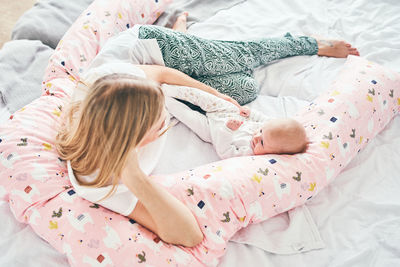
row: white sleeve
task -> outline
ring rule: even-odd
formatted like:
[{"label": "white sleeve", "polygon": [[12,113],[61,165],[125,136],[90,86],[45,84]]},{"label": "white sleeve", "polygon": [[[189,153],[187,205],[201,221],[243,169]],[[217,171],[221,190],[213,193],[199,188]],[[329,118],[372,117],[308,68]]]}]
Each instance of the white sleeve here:
[{"label": "white sleeve", "polygon": [[171,85],[167,84],[163,84],[162,89],[165,95],[171,97],[187,101],[193,104],[198,106],[202,109],[207,112],[214,112],[223,111],[227,109],[236,108],[239,110],[235,105],[231,103],[212,94],[206,92],[199,89],[185,86]]},{"label": "white sleeve", "polygon": [[93,203],[95,203],[120,214],[127,216],[132,213],[138,201],[137,197],[123,184],[118,184],[116,189],[114,193],[109,197],[101,201],[98,201],[108,194],[108,192],[112,189],[112,185],[98,188],[78,185],[79,184],[74,175],[69,161],[67,161],[68,174],[71,182],[77,194],[81,197]]},{"label": "white sleeve", "polygon": [[232,130],[231,130],[226,127],[226,129],[219,130],[218,134],[215,134],[215,137],[213,141],[214,148],[221,159],[225,159],[233,157],[245,156],[249,155],[253,155],[253,152],[250,145],[240,144],[239,143],[241,142],[235,142],[235,140],[233,140],[233,135]]}]

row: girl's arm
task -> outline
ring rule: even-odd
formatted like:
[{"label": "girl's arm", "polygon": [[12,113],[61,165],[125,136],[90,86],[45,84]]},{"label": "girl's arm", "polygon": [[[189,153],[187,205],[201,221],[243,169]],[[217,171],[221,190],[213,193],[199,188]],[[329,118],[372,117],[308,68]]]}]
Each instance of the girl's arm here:
[{"label": "girl's arm", "polygon": [[126,185],[139,200],[134,210],[128,217],[134,220],[140,224],[146,227],[155,233],[165,242],[189,247],[193,247],[200,243],[203,239],[203,235],[195,218],[189,209],[181,202],[163,188],[154,182],[142,172],[138,165],[137,153],[132,149],[126,163],[121,175],[122,182]]},{"label": "girl's arm", "polygon": [[[165,96],[186,101],[191,103],[199,107],[206,112],[222,112],[227,109],[236,108],[233,104],[212,94],[206,92],[197,88],[179,85],[180,86],[165,84],[162,85],[162,90]],[[169,110],[176,105],[168,105]],[[173,114],[178,120],[179,118]]]},{"label": "girl's arm", "polygon": [[154,65],[136,65],[140,68],[145,72],[147,78],[162,83],[186,86],[196,88],[214,95],[225,100],[230,102],[240,108],[241,107],[236,100],[226,95],[219,92],[215,89],[203,83],[192,78],[181,71],[170,68],[164,66]]}]

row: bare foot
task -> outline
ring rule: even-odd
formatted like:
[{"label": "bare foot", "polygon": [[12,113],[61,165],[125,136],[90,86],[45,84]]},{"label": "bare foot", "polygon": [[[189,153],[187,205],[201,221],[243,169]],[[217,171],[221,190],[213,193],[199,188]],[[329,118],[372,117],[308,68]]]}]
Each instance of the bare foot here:
[{"label": "bare foot", "polygon": [[323,56],[341,58],[345,58],[349,55],[361,56],[360,55],[358,51],[357,48],[353,48],[350,44],[344,41],[338,40],[329,40],[316,38],[318,46],[318,54],[319,56]]},{"label": "bare foot", "polygon": [[172,28],[174,30],[181,32],[186,33],[187,29],[187,22],[188,12],[185,11],[178,17],[175,23]]}]

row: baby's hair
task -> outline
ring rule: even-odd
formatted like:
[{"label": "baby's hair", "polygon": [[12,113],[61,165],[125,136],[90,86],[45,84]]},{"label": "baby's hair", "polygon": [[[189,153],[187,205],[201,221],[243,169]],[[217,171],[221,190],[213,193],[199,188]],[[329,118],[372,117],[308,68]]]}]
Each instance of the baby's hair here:
[{"label": "baby's hair", "polygon": [[272,131],[274,138],[278,143],[280,147],[280,154],[289,154],[304,153],[308,148],[309,142],[303,125],[296,120],[291,118],[283,118],[279,120],[277,119],[275,120],[284,123],[280,127]]},{"label": "baby's hair", "polygon": [[[61,126],[56,139],[56,147],[62,160],[69,160],[79,183],[86,186],[101,187],[107,185],[111,180],[113,185],[112,189],[103,199],[107,198],[114,192],[118,183],[129,152],[140,143],[146,134],[159,119],[164,109],[164,97],[159,83],[143,79],[139,79],[135,76],[127,74],[118,74],[114,73],[97,79],[91,86],[83,81],[77,83],[86,86],[87,94],[83,99],[71,102],[69,108],[64,115],[65,122]],[[79,176],[85,176],[93,173],[99,168],[98,175],[95,180],[90,182],[79,180]]]}]

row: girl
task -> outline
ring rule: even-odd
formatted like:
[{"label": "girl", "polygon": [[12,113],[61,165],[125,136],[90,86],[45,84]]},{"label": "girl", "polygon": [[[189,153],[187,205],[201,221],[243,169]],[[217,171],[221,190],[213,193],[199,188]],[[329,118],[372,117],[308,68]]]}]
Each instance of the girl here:
[{"label": "girl", "polygon": [[[93,85],[86,98],[73,104],[69,111],[66,123],[57,138],[57,148],[62,158],[68,161],[70,176],[75,176],[81,185],[99,188],[108,186],[108,195],[101,195],[106,190],[88,192],[95,198],[106,198],[119,186],[115,194],[105,202],[96,201],[104,206],[111,207],[146,227],[158,235],[165,242],[187,246],[194,246],[202,240],[202,234],[190,210],[164,189],[151,181],[138,165],[137,149],[142,147],[158,138],[163,132],[166,115],[164,104],[164,96],[158,83],[142,79],[138,80],[135,76],[124,74],[111,74],[98,79]],[[80,193],[79,187],[75,184],[75,189]]]},{"label": "girl", "polygon": [[[292,38],[289,34],[280,39],[266,39],[249,42],[231,42],[206,40],[182,33],[153,26],[146,25],[134,28],[137,38],[150,41],[149,46],[158,48],[165,66],[147,65],[105,62],[114,69],[110,74],[87,84],[89,89],[84,97],[71,105],[66,121],[57,138],[57,147],[62,159],[67,160],[71,180],[76,179],[77,193],[84,194],[83,188],[95,190],[88,193],[97,196],[97,202],[134,220],[154,232],[165,242],[191,247],[195,246],[203,240],[203,234],[195,218],[189,209],[163,188],[153,182],[141,168],[138,158],[138,151],[155,140],[165,132],[167,115],[164,106],[164,97],[159,84],[165,83],[195,87],[218,96],[239,106],[234,97],[243,105],[256,97],[257,87],[251,73],[254,68],[279,58],[303,54],[345,57],[350,54],[358,54],[357,50],[345,42],[333,41],[327,44],[309,37]],[[182,29],[182,25],[186,25],[186,13],[175,23],[175,29]],[[104,50],[103,58],[107,58],[107,52],[119,50]],[[108,193],[103,195],[105,187]],[[102,68],[101,64],[93,67]]]}]

